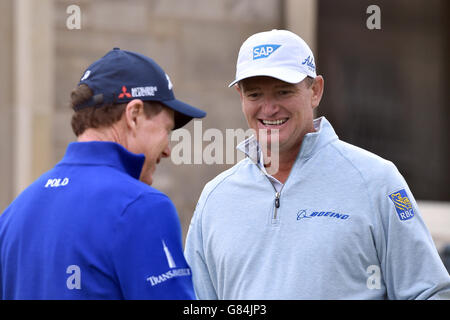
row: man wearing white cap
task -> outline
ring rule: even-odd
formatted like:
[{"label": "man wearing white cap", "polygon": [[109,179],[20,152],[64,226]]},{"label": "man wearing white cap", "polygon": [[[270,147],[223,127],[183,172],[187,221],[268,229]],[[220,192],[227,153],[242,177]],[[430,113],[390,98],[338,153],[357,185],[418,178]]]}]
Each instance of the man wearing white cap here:
[{"label": "man wearing white cap", "polygon": [[[297,35],[285,30],[274,30],[253,35],[244,42],[240,50],[237,65],[236,79],[229,86],[235,86],[240,95],[243,111],[249,125],[257,134],[239,145],[238,149],[246,153],[246,158],[208,183],[205,187],[197,205],[187,236],[185,254],[192,271],[196,296],[201,299],[425,299],[450,297],[450,277],[443,264],[420,214],[417,204],[406,182],[393,164],[369,152],[341,141],[325,117],[313,120],[313,111],[320,103],[324,86],[323,77],[317,75],[313,54],[307,44]],[[274,144],[279,146],[279,162],[274,171],[271,161],[274,157],[260,147]],[[260,135],[265,130],[269,133]]]}]

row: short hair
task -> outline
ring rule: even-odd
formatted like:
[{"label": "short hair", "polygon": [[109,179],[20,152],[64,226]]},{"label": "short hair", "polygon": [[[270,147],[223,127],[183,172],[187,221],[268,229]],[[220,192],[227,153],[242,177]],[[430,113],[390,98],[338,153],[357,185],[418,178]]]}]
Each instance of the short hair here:
[{"label": "short hair", "polygon": [[307,87],[308,88],[309,88],[313,85],[315,78],[308,76],[302,81],[304,81]]},{"label": "short hair", "polygon": [[[127,103],[114,104],[110,103],[100,106],[96,106],[86,107],[79,110],[74,109],[74,107],[85,103],[91,99],[93,95],[93,91],[86,84],[82,84],[71,92],[71,100],[70,105],[75,111],[72,117],[71,122],[72,130],[77,137],[83,133],[87,128],[93,128],[108,127],[120,120],[125,110]],[[161,112],[163,108],[162,104],[149,101],[144,101],[144,113],[149,118],[155,116]]]},{"label": "short hair", "polygon": [[[306,76],[301,82],[305,82],[305,83],[307,87],[308,88],[309,88],[313,85],[315,78],[314,78],[310,76]],[[243,90],[242,84],[242,80],[237,83],[237,84],[241,90],[242,88]],[[245,80],[244,78],[243,80]]]}]

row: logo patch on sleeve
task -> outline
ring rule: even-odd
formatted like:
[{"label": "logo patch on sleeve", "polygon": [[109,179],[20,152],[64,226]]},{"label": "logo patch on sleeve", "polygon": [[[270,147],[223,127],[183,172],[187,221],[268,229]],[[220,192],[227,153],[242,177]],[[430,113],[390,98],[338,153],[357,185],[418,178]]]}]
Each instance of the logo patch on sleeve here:
[{"label": "logo patch on sleeve", "polygon": [[400,190],[395,192],[389,195],[389,197],[393,202],[397,213],[400,219],[400,220],[405,221],[403,220],[408,220],[414,217],[414,211],[413,211],[411,202],[408,197],[404,188]]}]

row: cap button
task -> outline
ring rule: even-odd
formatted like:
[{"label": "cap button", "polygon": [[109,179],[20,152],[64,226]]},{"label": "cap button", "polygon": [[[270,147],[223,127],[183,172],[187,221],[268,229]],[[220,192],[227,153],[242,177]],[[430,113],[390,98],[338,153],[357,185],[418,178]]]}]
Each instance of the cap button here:
[{"label": "cap button", "polygon": [[116,47],[114,47],[113,50],[120,50],[120,48]]}]

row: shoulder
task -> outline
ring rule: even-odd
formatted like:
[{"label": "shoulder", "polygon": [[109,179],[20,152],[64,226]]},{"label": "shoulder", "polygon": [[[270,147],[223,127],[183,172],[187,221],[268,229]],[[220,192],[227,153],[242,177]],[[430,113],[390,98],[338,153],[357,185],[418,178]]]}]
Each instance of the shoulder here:
[{"label": "shoulder", "polygon": [[240,174],[248,168],[248,166],[253,165],[253,164],[249,158],[245,158],[229,169],[224,171],[208,182],[205,186],[202,192],[201,198],[205,198],[214,193],[221,188],[226,187],[231,183],[233,177]]},{"label": "shoulder", "polygon": [[110,193],[111,201],[115,202],[115,199],[123,203],[125,209],[121,212],[124,214],[128,208],[145,207],[150,208],[160,206],[172,205],[170,198],[164,193],[157,189],[122,172],[115,170],[111,170],[111,174],[107,175],[98,187],[98,192],[104,192],[106,189]]},{"label": "shoulder", "polygon": [[354,191],[359,195],[364,194],[370,212],[374,211],[381,220],[378,221],[388,221],[390,217],[396,215],[393,210],[394,206],[392,198],[395,194],[400,194],[408,199],[412,204],[416,206],[414,198],[404,178],[397,168],[394,163],[366,150],[342,141],[335,141],[332,146],[341,158],[340,168],[345,167],[341,173],[345,180],[352,185]]},{"label": "shoulder", "polygon": [[117,226],[127,226],[126,229],[131,228],[130,230],[131,234],[140,231],[153,232],[156,234],[162,234],[175,231],[178,233],[181,229],[180,224],[175,206],[169,197],[163,193],[151,187],[147,186],[147,190],[141,193],[126,205],[121,213],[117,218]]},{"label": "shoulder", "polygon": [[143,184],[143,186],[139,191],[133,200],[130,201],[125,209],[122,214],[122,215],[131,213],[129,212],[134,212],[150,210],[152,211],[157,210],[174,210],[175,208],[172,201],[167,195],[160,191],[150,186]]},{"label": "shoulder", "polygon": [[211,197],[218,194],[223,194],[224,191],[234,187],[236,181],[236,177],[242,180],[246,177],[246,172],[250,166],[254,165],[252,161],[248,157],[239,162],[229,169],[225,170],[207,183],[205,185],[203,189],[197,204],[195,212],[197,214],[202,211],[203,208]]},{"label": "shoulder", "polygon": [[376,154],[364,149],[343,141],[337,140],[331,144],[331,146],[342,160],[347,163],[349,167],[356,171],[367,182],[371,181],[375,182],[394,178],[399,176],[399,173],[394,163]]}]

